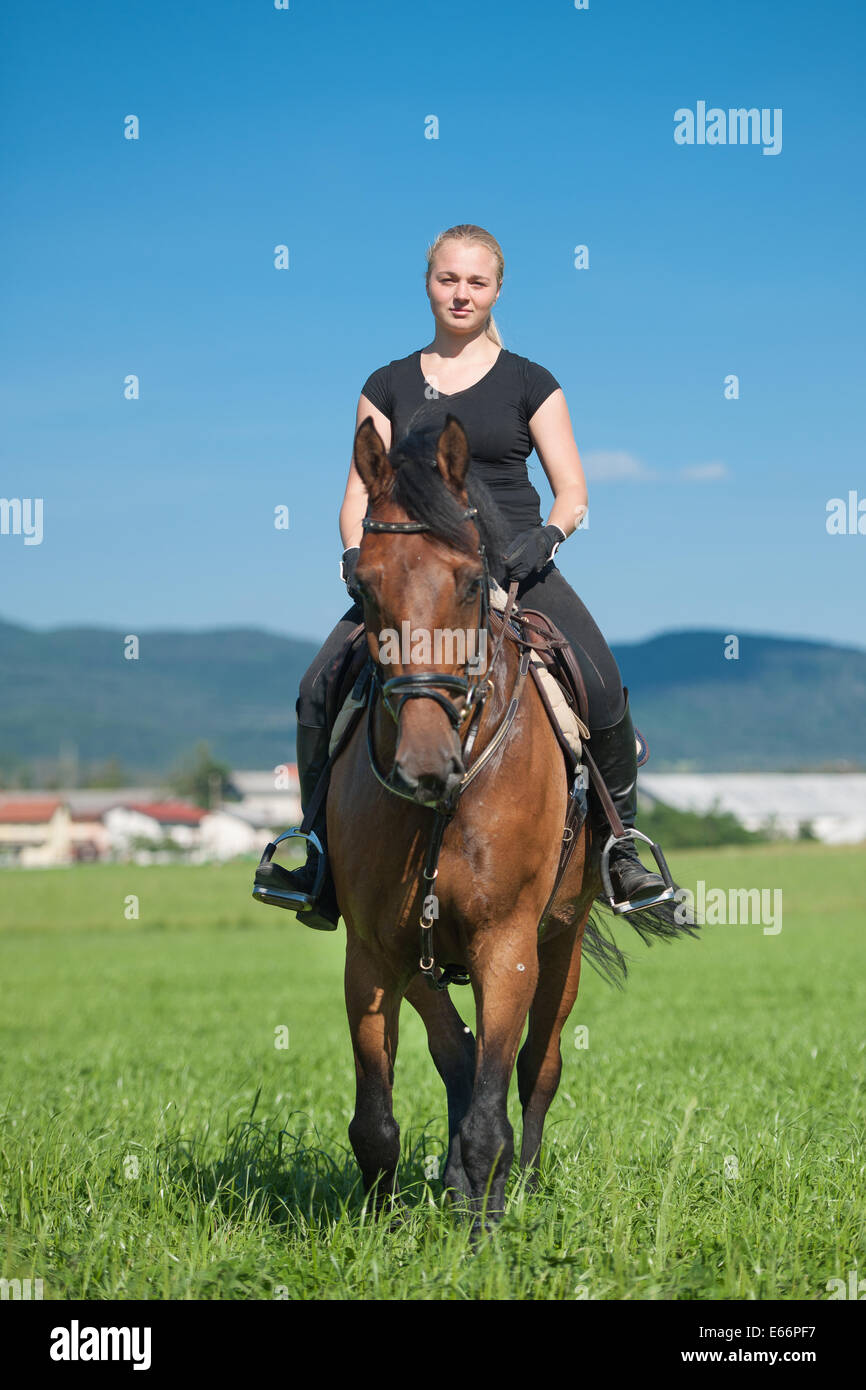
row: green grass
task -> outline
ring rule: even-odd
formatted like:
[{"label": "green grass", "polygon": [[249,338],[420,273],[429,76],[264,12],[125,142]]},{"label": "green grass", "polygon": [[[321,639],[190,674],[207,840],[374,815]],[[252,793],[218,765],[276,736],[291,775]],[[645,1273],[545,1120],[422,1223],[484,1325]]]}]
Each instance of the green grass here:
[{"label": "green grass", "polygon": [[[613,991],[588,970],[563,1040],[564,1077],[549,1116],[541,1192],[526,1197],[515,1172],[507,1217],[498,1235],[472,1259],[466,1230],[442,1205],[440,1184],[423,1176],[447,1146],[444,1095],[414,1011],[404,1007],[394,1098],[404,1146],[400,1180],[410,1205],[390,1226],[373,1222],[363,1208],[346,1132],[353,1105],[353,1070],[342,996],[343,934],[318,935],[250,899],[251,864],[210,868],[106,866],[0,874],[0,970],[3,1024],[0,1069],[0,1246],[5,1277],[43,1278],[45,1298],[825,1299],[827,1280],[865,1266],[863,1094],[866,1033],[862,851],[805,844],[674,852],[671,867],[686,885],[783,888],[784,924],[778,936],[764,935],[760,925],[709,927],[701,940],[645,948],[625,925],[616,934],[634,958],[625,992]],[[454,990],[455,1001],[471,1022],[470,991]],[[575,1025],[588,1027],[588,1048],[575,1048]],[[125,899],[139,897],[139,918],[126,920]],[[274,1047],[279,1027],[288,1028],[288,1048]]]}]

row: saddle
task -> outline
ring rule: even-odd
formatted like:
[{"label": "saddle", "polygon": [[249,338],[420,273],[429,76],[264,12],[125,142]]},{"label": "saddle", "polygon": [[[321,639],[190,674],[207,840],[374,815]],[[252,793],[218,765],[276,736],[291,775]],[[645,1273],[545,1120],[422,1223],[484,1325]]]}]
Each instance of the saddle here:
[{"label": "saddle", "polygon": [[[521,607],[509,620],[510,636],[522,646],[531,648],[530,670],[550,722],[564,755],[570,782],[581,763],[582,739],[589,738],[588,715],[588,699],[584,680],[570,644],[555,623],[540,611]],[[491,611],[498,622],[506,604],[506,593],[494,583],[491,587]]]}]

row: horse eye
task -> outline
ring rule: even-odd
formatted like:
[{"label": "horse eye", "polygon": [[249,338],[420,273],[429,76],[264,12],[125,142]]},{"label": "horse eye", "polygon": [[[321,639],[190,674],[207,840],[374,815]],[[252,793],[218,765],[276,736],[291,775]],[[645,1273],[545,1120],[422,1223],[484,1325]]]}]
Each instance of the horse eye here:
[{"label": "horse eye", "polygon": [[464,591],[464,601],[468,601],[476,596],[480,590],[482,582],[482,575],[477,575],[469,580],[466,585]]}]

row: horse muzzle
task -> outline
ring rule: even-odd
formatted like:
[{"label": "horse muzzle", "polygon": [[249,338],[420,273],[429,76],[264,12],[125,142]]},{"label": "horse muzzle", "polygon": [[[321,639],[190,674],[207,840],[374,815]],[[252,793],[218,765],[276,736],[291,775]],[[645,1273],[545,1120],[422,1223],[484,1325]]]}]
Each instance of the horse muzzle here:
[{"label": "horse muzzle", "polygon": [[417,761],[409,755],[404,759],[396,758],[388,781],[391,788],[396,794],[427,808],[451,814],[456,808],[464,773],[462,759],[452,753],[441,770],[421,770],[413,765]]}]

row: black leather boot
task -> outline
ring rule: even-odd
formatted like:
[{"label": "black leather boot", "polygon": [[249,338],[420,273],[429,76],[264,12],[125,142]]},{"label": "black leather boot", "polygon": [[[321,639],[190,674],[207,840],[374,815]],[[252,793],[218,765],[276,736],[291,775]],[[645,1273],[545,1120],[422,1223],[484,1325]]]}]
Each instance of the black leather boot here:
[{"label": "black leather boot", "polygon": [[[291,872],[269,858],[278,840],[269,846],[256,872],[253,895],[258,901],[295,911],[299,921],[316,930],[337,930],[340,914],[327,856],[326,829],[326,794],[322,798],[311,829],[322,847],[321,857],[312,840],[307,840],[307,859],[304,865]],[[296,727],[296,745],[302,809],[308,807],[328,760],[329,733],[327,729],[298,723]],[[321,887],[317,890],[317,880],[322,875]],[[298,833],[289,831],[282,839]]]},{"label": "black leather boot", "polygon": [[[619,722],[606,728],[591,730],[589,749],[604,780],[625,829],[634,831],[637,808],[637,750],[627,691],[625,708]],[[603,875],[606,866],[610,882],[604,884],[612,907],[618,915],[647,908],[674,898],[675,889],[661,852],[644,836],[639,837],[651,846],[667,874],[666,878],[647,869],[638,856],[634,837],[630,835],[611,844],[606,864],[603,845]],[[612,831],[604,812],[600,810],[599,821],[604,841],[609,841]]]}]

